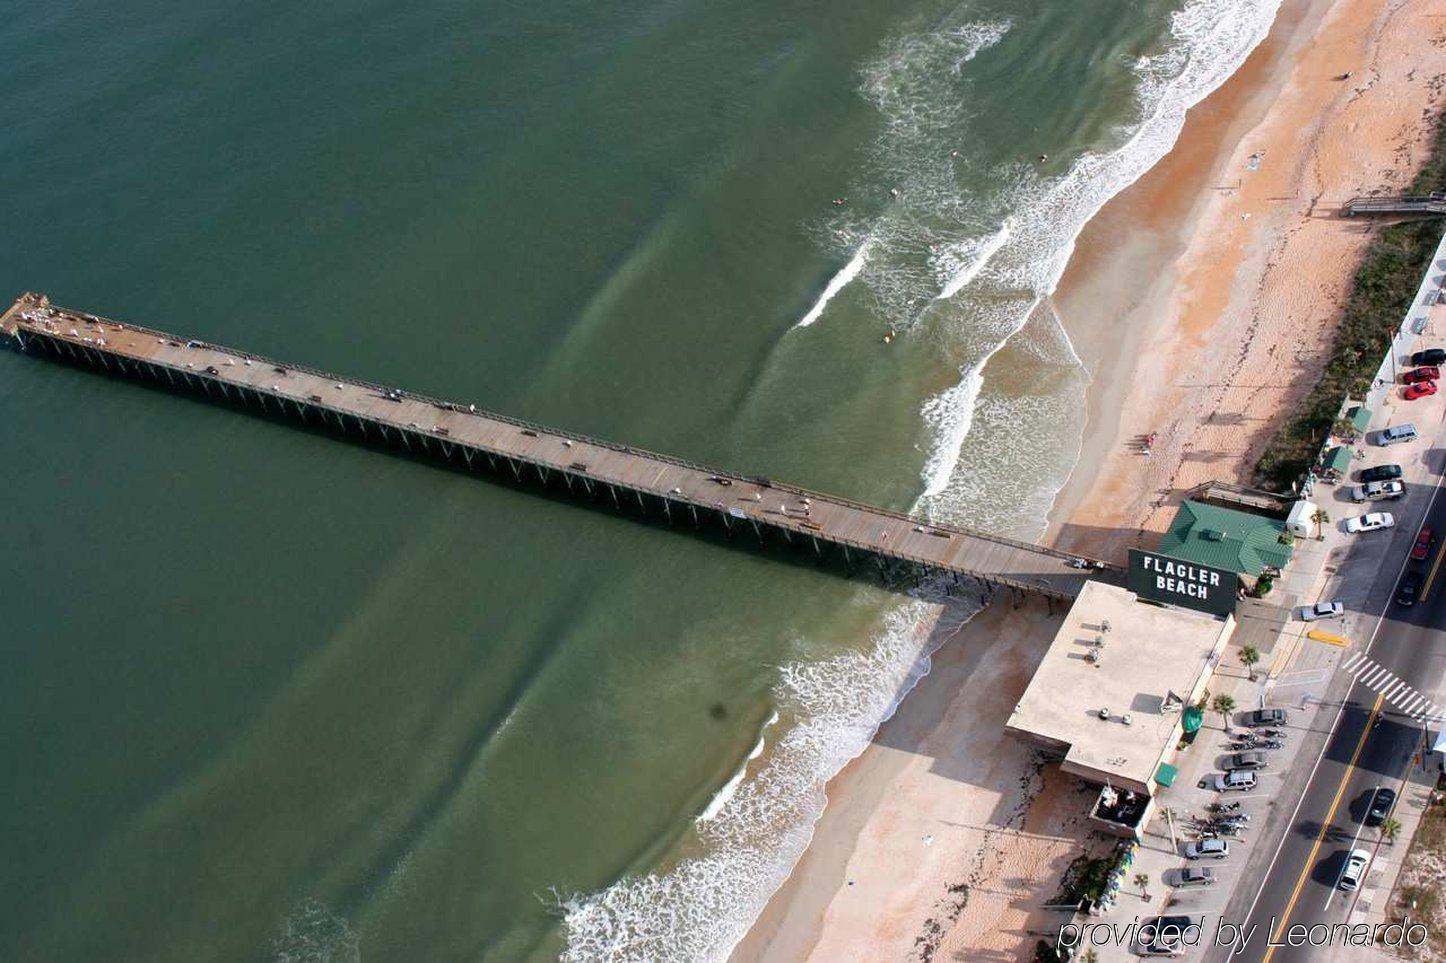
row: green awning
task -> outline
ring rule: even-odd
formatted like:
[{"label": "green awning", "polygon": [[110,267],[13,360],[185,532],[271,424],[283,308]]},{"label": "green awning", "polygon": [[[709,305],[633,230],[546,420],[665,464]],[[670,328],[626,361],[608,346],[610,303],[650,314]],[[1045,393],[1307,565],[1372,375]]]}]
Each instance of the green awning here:
[{"label": "green awning", "polygon": [[1328,470],[1332,470],[1342,473],[1347,471],[1353,454],[1349,448],[1342,446],[1337,446],[1329,451],[1326,456],[1324,466]]},{"label": "green awning", "polygon": [[1364,432],[1367,428],[1370,422],[1372,415],[1371,411],[1363,406],[1355,406],[1348,412],[1347,416],[1355,430],[1359,432]]},{"label": "green awning", "polygon": [[1153,780],[1162,787],[1168,787],[1172,785],[1178,773],[1178,768],[1172,764],[1162,763],[1158,768]]},{"label": "green awning", "polygon": [[1192,733],[1197,731],[1201,728],[1204,718],[1204,712],[1199,707],[1191,706],[1186,709],[1182,715],[1182,728],[1184,733]]}]

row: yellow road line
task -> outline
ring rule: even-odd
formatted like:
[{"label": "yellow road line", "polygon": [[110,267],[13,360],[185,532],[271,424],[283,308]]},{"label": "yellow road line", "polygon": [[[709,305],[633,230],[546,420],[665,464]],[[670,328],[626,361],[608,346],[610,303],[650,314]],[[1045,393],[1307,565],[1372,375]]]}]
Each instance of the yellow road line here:
[{"label": "yellow road line", "polygon": [[[1330,807],[1324,819],[1311,850],[1302,867],[1300,875],[1282,915],[1276,931],[1271,937],[1271,943],[1278,942],[1285,930],[1308,875],[1314,863],[1340,802],[1351,775],[1372,729],[1372,725],[1384,701],[1384,695],[1378,695],[1351,758],[1344,771]],[[1271,945],[1263,958],[1262,963],[1269,963],[1276,947]]]},{"label": "yellow road line", "polygon": [[1435,579],[1441,566],[1443,557],[1446,557],[1446,546],[1437,550],[1435,559],[1423,587],[1421,594],[1420,601],[1424,603],[1428,597]]}]

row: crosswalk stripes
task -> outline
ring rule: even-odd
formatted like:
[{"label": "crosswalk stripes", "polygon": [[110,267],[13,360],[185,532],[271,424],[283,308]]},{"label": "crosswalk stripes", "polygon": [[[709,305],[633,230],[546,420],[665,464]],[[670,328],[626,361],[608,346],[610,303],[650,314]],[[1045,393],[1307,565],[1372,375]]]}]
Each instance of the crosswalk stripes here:
[{"label": "crosswalk stripes", "polygon": [[1356,651],[1340,667],[1352,675],[1357,681],[1382,695],[1384,699],[1415,721],[1419,722],[1428,718],[1440,718],[1443,713],[1438,705],[1361,652]]}]

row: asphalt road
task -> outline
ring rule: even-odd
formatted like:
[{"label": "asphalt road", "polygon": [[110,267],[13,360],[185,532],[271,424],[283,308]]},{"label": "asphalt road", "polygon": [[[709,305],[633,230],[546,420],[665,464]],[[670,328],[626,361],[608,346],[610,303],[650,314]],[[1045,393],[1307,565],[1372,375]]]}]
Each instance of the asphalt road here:
[{"label": "asphalt road", "polygon": [[[1368,687],[1342,674],[1326,697],[1340,702],[1337,712],[1323,711],[1318,725],[1335,723],[1314,771],[1308,774],[1299,806],[1259,887],[1241,887],[1222,919],[1233,922],[1243,921],[1253,937],[1243,950],[1214,949],[1206,954],[1208,959],[1247,963],[1321,959],[1322,952],[1311,947],[1267,946],[1267,936],[1280,943],[1290,925],[1346,922],[1356,897],[1335,886],[1347,854],[1353,847],[1375,852],[1380,834],[1361,823],[1372,793],[1378,785],[1399,790],[1423,741],[1423,728]],[[1358,622],[1358,639],[1370,639],[1368,656],[1428,697],[1434,697],[1446,668],[1446,567],[1440,543],[1427,561],[1409,563],[1428,579],[1422,600],[1410,608],[1397,605],[1394,600],[1400,570],[1416,534],[1420,509],[1401,513],[1401,527],[1369,593],[1370,611],[1380,612],[1390,599],[1382,617]],[[1424,522],[1438,533],[1446,534],[1446,497],[1439,497],[1443,478],[1435,472],[1436,489]]]}]

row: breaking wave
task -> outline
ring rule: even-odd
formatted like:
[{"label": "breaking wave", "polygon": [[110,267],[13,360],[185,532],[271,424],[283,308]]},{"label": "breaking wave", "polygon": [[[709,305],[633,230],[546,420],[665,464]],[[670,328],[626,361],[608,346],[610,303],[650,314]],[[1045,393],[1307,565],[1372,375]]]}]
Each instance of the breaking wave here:
[{"label": "breaking wave", "polygon": [[[1001,291],[1026,292],[1024,297],[994,299],[972,320],[976,332],[992,332],[998,340],[981,352],[981,361],[960,368],[960,383],[923,403],[922,415],[935,432],[922,474],[928,511],[955,518],[948,499],[938,500],[964,482],[956,475],[978,469],[975,465],[961,467],[960,453],[974,420],[973,408],[980,402],[980,388],[973,386],[989,356],[1022,328],[1041,301],[1055,290],[1083,226],[1110,199],[1145,173],[1172,148],[1184,125],[1186,111],[1206,97],[1231,76],[1267,34],[1280,0],[1244,0],[1231,4],[1192,0],[1170,18],[1170,41],[1161,53],[1137,61],[1139,121],[1130,135],[1112,150],[1083,154],[1062,177],[1021,187],[1009,220],[1010,232],[986,263],[950,292],[950,297],[977,280]],[[968,499],[952,498],[956,510],[971,507]],[[947,466],[951,479],[942,482],[938,474]]]},{"label": "breaking wave", "polygon": [[725,958],[791,871],[812,837],[813,827],[825,806],[824,783],[864,749],[878,728],[930,667],[929,638],[942,639],[946,633],[931,632],[941,615],[960,625],[978,611],[979,601],[945,601],[941,592],[928,591],[888,613],[871,650],[785,667],[775,693],[786,726],[777,744],[761,756],[762,763],[710,817],[695,824],[706,855],[684,859],[670,871],[625,879],[597,894],[569,899],[563,905],[567,944],[562,958],[572,963],[714,960]]},{"label": "breaking wave", "polygon": [[935,300],[947,300],[952,298],[972,282],[985,267],[993,256],[1008,242],[1011,232],[1007,221],[997,232],[982,238],[961,241],[938,253],[934,260],[935,274],[944,278],[940,292]]},{"label": "breaking wave", "polygon": [[[1169,151],[1183,126],[1185,111],[1223,83],[1266,35],[1280,0],[1191,0],[1173,16],[1164,50],[1137,63],[1137,119],[1117,146],[1082,156],[1052,180],[1032,171],[1012,172],[1006,197],[982,199],[961,194],[949,147],[968,111],[966,63],[1007,37],[1009,22],[952,24],[890,40],[863,72],[861,92],[884,119],[871,174],[895,191],[896,201],[869,226],[842,222],[829,225],[832,238],[868,237],[798,326],[816,322],[830,299],[855,280],[866,286],[881,324],[903,331],[922,322],[940,325],[946,348],[962,357],[958,382],[923,402],[921,414],[931,433],[918,507],[933,514],[998,530],[1040,534],[1044,516],[1077,455],[1085,374],[1048,302],[1083,226],[1106,201],[1139,177]],[[801,856],[824,808],[826,782],[863,749],[929,667],[938,620],[960,625],[978,611],[979,600],[951,601],[926,591],[893,609],[862,652],[782,667],[775,695],[780,717],[778,738],[759,746],[694,824],[702,855],[685,857],[667,871],[626,878],[597,893],[574,896],[563,903],[567,961],[694,961],[726,959]],[[1040,375],[999,386],[989,377],[995,357]]]},{"label": "breaking wave", "polygon": [[717,793],[697,818],[697,822],[706,822],[716,817],[726,803],[733,797],[747,775],[749,764],[763,754],[766,743],[766,730],[779,720],[779,713],[775,710],[764,724],[755,745],[735,774]]},{"label": "breaking wave", "polygon": [[830,300],[851,282],[865,266],[873,239],[866,239],[846,265],[830,280],[814,305],[796,324],[795,328],[802,328],[811,325],[821,317]]}]

